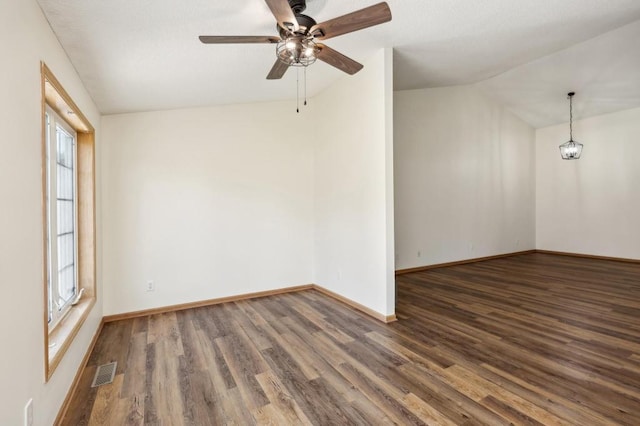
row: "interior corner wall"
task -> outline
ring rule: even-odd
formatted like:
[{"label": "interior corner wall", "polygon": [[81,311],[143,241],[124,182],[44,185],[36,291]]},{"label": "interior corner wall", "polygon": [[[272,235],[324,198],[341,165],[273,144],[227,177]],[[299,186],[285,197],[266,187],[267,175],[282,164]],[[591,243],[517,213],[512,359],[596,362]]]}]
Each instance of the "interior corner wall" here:
[{"label": "interior corner wall", "polygon": [[382,49],[364,63],[364,69],[355,75],[344,77],[312,100],[310,111],[318,118],[315,139],[315,221],[314,282],[319,285],[385,315],[392,315],[395,310],[393,264],[393,152],[392,113],[393,109],[391,49]]},{"label": "interior corner wall", "polygon": [[535,226],[534,129],[472,86],[449,87],[395,92],[394,106],[394,141],[396,269],[404,269],[527,250],[535,248]]},{"label": "interior corner wall", "polygon": [[[104,247],[105,315],[115,314],[282,288],[312,283],[313,193],[312,141],[294,136],[308,134],[308,117],[295,114],[294,104],[290,102],[261,103],[103,116],[102,124],[104,142],[103,168],[104,172],[103,196],[105,208],[104,229]],[[147,281],[154,281],[154,291],[147,291]]]},{"label": "interior corner wall", "polygon": [[[29,399],[33,398],[34,425],[49,425],[53,423],[84,355],[102,318],[101,284],[98,273],[98,300],[49,381],[45,384],[44,362],[43,241],[41,150],[42,121],[41,110],[42,103],[40,61],[45,62],[96,130],[96,156],[100,155],[100,115],[51,29],[35,0],[0,1],[0,55],[3,59],[0,69],[0,129],[2,129],[0,165],[0,191],[2,198],[0,212],[0,289],[5,298],[0,314],[0,339],[2,346],[0,369],[0,425],[22,425],[24,408]],[[97,267],[100,268],[100,216],[98,216]],[[97,192],[97,212],[100,207],[100,193]],[[96,178],[100,179],[99,167]]]},{"label": "interior corner wall", "polygon": [[640,144],[637,139],[640,134],[640,108],[573,121],[573,136],[585,146],[580,160],[562,160],[557,147],[568,140],[568,123],[536,130],[536,237],[538,249],[623,258],[640,259],[640,227],[637,222],[640,215],[640,168],[637,163],[640,156]]}]

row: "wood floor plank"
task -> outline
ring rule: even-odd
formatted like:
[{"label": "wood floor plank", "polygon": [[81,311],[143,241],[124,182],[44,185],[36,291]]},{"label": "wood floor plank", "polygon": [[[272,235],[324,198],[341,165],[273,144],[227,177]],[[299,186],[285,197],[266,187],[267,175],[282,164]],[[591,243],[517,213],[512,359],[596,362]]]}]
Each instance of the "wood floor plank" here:
[{"label": "wood floor plank", "polygon": [[93,365],[87,365],[82,373],[77,389],[82,389],[82,392],[76,391],[72,397],[70,405],[65,417],[61,420],[63,424],[78,426],[85,426],[89,424],[92,408],[95,404],[98,388],[91,387],[97,367]]},{"label": "wood floor plank", "polygon": [[139,378],[144,377],[146,373],[146,360],[147,338],[146,333],[137,333],[132,335],[130,340],[126,363],[124,367],[123,382],[121,393],[122,398],[140,396],[144,397],[145,393],[145,382]]},{"label": "wood floor plank", "polygon": [[223,409],[223,404],[220,399],[221,399],[215,391],[209,373],[202,371],[193,371],[189,373],[190,388],[187,395],[190,399],[193,405],[192,410],[193,416],[199,420],[199,424],[203,426],[212,426],[220,424],[224,424],[223,420],[227,417]]},{"label": "wood floor plank", "polygon": [[171,354],[173,356],[179,356],[184,354],[177,318],[175,312],[170,312],[168,313],[157,314],[149,317],[149,326],[147,334],[147,343],[151,344],[159,341],[163,343],[163,349],[167,354]]},{"label": "wood floor plank", "polygon": [[551,391],[548,391],[543,387],[538,386],[520,378],[512,375],[507,372],[485,364],[483,367],[497,376],[508,380],[504,381],[495,380],[501,385],[505,387],[514,389],[520,393],[555,415],[568,421],[573,424],[588,425],[609,425],[613,423],[598,413],[588,409],[577,402],[562,397],[555,394]]},{"label": "wood floor plank", "polygon": [[[265,358],[284,385],[313,424],[346,424],[353,423],[357,415],[350,407],[347,402],[329,391],[329,389],[320,378],[312,380],[306,380],[299,367],[277,343],[273,348],[263,351]],[[363,419],[359,419],[363,424]]]},{"label": "wood floor plank", "polygon": [[312,424],[291,395],[275,374],[270,370],[255,376],[270,401],[270,406],[279,412],[284,422],[283,424],[295,424],[310,425]]},{"label": "wood floor plank", "polygon": [[[372,407],[370,403],[358,388],[344,378],[330,362],[318,353],[317,349],[307,336],[305,335],[303,327],[290,318],[286,318],[282,321],[290,328],[291,332],[282,335],[289,347],[294,349],[287,351],[292,357],[294,353],[301,352],[302,358],[298,363],[301,367],[306,366],[312,368],[315,373],[315,377],[310,378],[310,380],[321,377],[329,383],[332,389],[339,394],[349,403],[365,418],[370,418],[370,421],[380,421],[386,418],[385,414],[375,407]],[[369,407],[365,410],[361,410],[362,407]]]},{"label": "wood floor plank", "polygon": [[[218,337],[215,342],[220,349],[232,375],[236,384],[244,404],[250,411],[261,407],[267,405],[269,401],[256,379],[255,375],[267,370],[268,368],[251,364],[249,355],[246,351],[247,347],[240,344],[240,339],[232,339],[232,336]],[[261,359],[261,364],[265,363]]]},{"label": "wood floor plank", "polygon": [[405,364],[399,368],[400,372],[406,377],[414,377],[420,385],[411,390],[419,397],[434,407],[434,408],[459,424],[500,425],[507,425],[511,423],[475,401],[464,394],[464,389],[457,389],[449,384],[436,372],[426,369],[421,366],[414,364]]},{"label": "wood floor plank", "polygon": [[[294,425],[361,424],[470,425],[640,425],[640,265],[597,259],[577,258],[537,253],[423,271],[397,277],[397,323],[383,324],[314,290],[210,306],[105,324],[61,425]],[[119,361],[115,383],[97,388],[89,387],[98,364]]]},{"label": "wood floor plank", "polygon": [[236,382],[226,362],[222,353],[217,344],[208,337],[204,331],[197,331],[198,341],[205,357],[209,364],[207,370],[209,376],[210,376],[216,392],[222,394],[227,390],[232,389],[237,387]]},{"label": "wood floor plank", "polygon": [[257,424],[261,425],[274,426],[289,424],[280,411],[271,404],[266,405],[252,410],[252,414]]},{"label": "wood floor plank", "polygon": [[128,343],[130,339],[133,322],[130,319],[117,324],[112,323],[108,323],[103,326],[101,334],[89,359],[88,365],[96,366],[112,362],[118,362],[116,374],[122,374],[124,366],[126,365],[126,358],[129,346]]},{"label": "wood floor plank", "polygon": [[[270,342],[266,335],[265,331],[257,327],[255,323],[247,316],[243,315],[238,315],[235,319],[238,325],[250,339],[253,344],[257,349],[259,351],[270,348]],[[247,312],[246,306],[248,302],[243,303],[239,301],[238,305],[245,315]]]},{"label": "wood floor plank", "polygon": [[[498,412],[495,407],[504,413],[504,406],[508,406],[517,411],[517,413],[526,416],[527,422],[538,422],[542,424],[569,425],[570,423],[537,406],[533,403],[501,387],[463,367],[458,364],[444,370],[443,374],[446,378],[447,382],[459,390],[469,388],[471,392],[465,392],[466,395],[478,401],[494,411]],[[509,411],[509,417],[513,422],[513,413]],[[486,405],[488,401],[491,405]]]},{"label": "wood floor plank", "polygon": [[[541,423],[518,410],[514,407],[504,402],[493,397],[493,395],[488,395],[481,401],[482,405],[490,409],[504,418],[509,420],[512,424],[536,426],[544,426],[544,423]],[[562,424],[560,423],[546,423],[549,424]]]},{"label": "wood floor plank", "polygon": [[189,310],[177,316],[183,350],[186,361],[186,367],[189,373],[207,371],[209,367],[209,361],[204,354],[198,334],[199,327],[197,323],[197,319],[193,310]]},{"label": "wood floor plank", "polygon": [[399,400],[406,407],[415,415],[423,421],[424,421],[428,424],[435,424],[445,426],[456,426],[456,423],[432,407],[427,403],[410,392]]},{"label": "wood floor plank", "polygon": [[[181,382],[181,375],[179,369],[179,361],[175,352],[178,347],[174,337],[170,337],[166,340],[157,340],[153,343],[149,345],[156,349],[149,351],[151,355],[151,365],[147,364],[147,393],[154,396],[152,405],[154,412],[153,417],[161,423],[175,425],[177,426],[187,424],[183,415],[184,411],[183,400],[180,384]],[[147,417],[146,402],[145,400],[145,418]]]},{"label": "wood floor plank", "polygon": [[116,421],[122,417],[122,413],[117,409],[119,401],[119,393],[122,385],[123,375],[116,375],[112,383],[103,386],[97,391],[97,395],[91,411],[89,424],[98,426],[99,425],[110,425],[114,421]]},{"label": "wood floor plank", "polygon": [[426,423],[421,419],[408,407],[403,404],[403,398],[407,395],[402,390],[398,389],[393,385],[378,377],[369,370],[355,368],[351,363],[345,363],[338,368],[341,374],[357,387],[374,404],[378,406],[385,414],[389,418],[394,422],[398,424],[425,425]]},{"label": "wood floor plank", "polygon": [[[144,400],[137,396],[125,398],[118,398],[108,412],[108,420],[107,425],[112,425],[116,424],[125,426],[136,426],[144,424]],[[92,421],[91,424],[98,424]]]}]

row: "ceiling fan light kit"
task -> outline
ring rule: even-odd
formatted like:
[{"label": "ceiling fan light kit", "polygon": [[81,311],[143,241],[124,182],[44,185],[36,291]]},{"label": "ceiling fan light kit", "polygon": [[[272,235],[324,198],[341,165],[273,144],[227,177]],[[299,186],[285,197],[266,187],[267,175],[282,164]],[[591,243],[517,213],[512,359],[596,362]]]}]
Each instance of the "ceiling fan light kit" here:
[{"label": "ceiling fan light kit", "polygon": [[308,66],[312,64],[316,61],[317,57],[318,48],[315,42],[311,39],[296,37],[290,37],[279,41],[276,48],[277,58],[288,66]]},{"label": "ceiling fan light kit", "polygon": [[581,155],[583,147],[583,144],[577,142],[573,140],[572,131],[572,99],[576,92],[569,92],[567,96],[569,100],[570,106],[570,140],[560,145],[559,147],[562,159],[567,160],[572,160],[579,159]]},{"label": "ceiling fan light kit", "polygon": [[314,19],[302,13],[306,8],[306,0],[264,0],[276,19],[279,37],[271,36],[199,36],[200,42],[207,44],[251,43],[270,44],[276,44],[276,61],[267,75],[267,79],[281,79],[290,66],[299,67],[306,67],[314,63],[318,59],[351,75],[355,74],[362,69],[363,65],[317,41],[324,40],[384,23],[393,19],[387,2],[383,2],[318,24]]}]

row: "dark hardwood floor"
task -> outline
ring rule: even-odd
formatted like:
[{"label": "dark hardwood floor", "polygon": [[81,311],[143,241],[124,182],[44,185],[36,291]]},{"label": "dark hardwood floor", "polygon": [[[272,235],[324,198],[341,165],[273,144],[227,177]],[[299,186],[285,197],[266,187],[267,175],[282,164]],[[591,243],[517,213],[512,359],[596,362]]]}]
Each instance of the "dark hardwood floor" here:
[{"label": "dark hardwood floor", "polygon": [[[541,425],[640,425],[640,265],[636,264],[541,254],[530,254],[398,276],[397,322],[385,325],[312,290],[105,324],[63,425],[138,425],[308,424],[325,425],[360,424],[498,425],[507,424]],[[90,386],[97,365],[118,360],[115,383],[91,390]]]}]

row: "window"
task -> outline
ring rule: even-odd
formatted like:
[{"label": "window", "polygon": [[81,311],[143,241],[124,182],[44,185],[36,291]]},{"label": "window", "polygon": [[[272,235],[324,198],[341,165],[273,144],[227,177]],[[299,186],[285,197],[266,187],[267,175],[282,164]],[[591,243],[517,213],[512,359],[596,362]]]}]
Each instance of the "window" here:
[{"label": "window", "polygon": [[48,326],[49,330],[55,327],[68,311],[78,295],[77,276],[77,226],[76,181],[75,164],[77,160],[76,139],[76,132],[48,106],[45,115],[45,137],[46,179],[47,239],[47,267],[48,271],[47,284]]},{"label": "window", "polygon": [[95,303],[96,299],[95,173],[95,130],[46,65],[41,63],[42,87],[42,137],[43,237],[44,344],[45,380],[49,380]]}]

